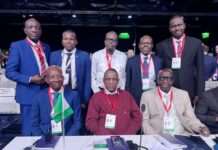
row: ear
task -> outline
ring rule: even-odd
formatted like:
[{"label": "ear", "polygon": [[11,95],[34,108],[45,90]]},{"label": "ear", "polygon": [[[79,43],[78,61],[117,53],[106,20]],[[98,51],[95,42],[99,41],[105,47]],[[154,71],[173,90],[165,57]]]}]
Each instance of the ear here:
[{"label": "ear", "polygon": [[49,86],[49,82],[47,78],[48,77],[45,77],[45,81]]},{"label": "ear", "polygon": [[24,26],[24,30],[23,28],[25,34],[27,34],[26,28]]}]

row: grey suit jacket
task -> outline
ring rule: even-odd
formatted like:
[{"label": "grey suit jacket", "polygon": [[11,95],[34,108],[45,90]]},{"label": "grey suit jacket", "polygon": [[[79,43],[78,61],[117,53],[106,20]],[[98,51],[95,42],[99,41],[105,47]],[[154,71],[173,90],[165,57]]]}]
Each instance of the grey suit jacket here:
[{"label": "grey suit jacket", "polygon": [[[159,96],[158,93],[158,87],[156,88],[151,90],[143,93],[140,106],[144,104],[145,104],[145,111],[143,114],[143,123],[142,127],[145,134],[157,134],[163,131],[163,123],[165,110],[163,106],[162,101]],[[198,134],[199,132],[199,127],[206,126],[200,122],[196,117],[193,110],[188,93],[186,91],[182,90],[172,87],[173,97],[173,104],[177,114],[178,118],[180,121],[184,129],[184,134],[197,132]]]}]

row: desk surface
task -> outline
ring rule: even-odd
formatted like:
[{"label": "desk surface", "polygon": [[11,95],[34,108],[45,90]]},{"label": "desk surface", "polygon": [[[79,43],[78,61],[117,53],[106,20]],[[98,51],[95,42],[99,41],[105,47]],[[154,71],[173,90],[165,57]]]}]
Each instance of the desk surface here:
[{"label": "desk surface", "polygon": [[[65,139],[65,146],[63,146],[63,138],[61,137],[57,144],[55,148],[55,150],[73,150],[71,149],[80,150],[92,150],[94,149],[93,146],[94,143],[103,143],[100,141],[104,141],[105,139],[111,137],[109,136],[66,136]],[[13,139],[3,150],[11,150],[15,149],[18,150],[22,150],[26,147],[32,145],[36,140],[40,138],[41,137],[17,137]],[[157,140],[152,137],[154,136],[148,135],[143,135],[142,138],[142,146],[146,146],[149,150],[160,150],[161,144],[159,144]],[[134,143],[139,144],[140,138],[140,136],[138,135],[123,135],[125,136],[121,136],[126,140],[133,140]],[[207,143],[210,147],[213,147],[215,143],[211,140],[216,136],[214,135],[209,136],[211,137],[202,137]],[[165,148],[161,148],[161,150],[168,150]],[[97,149],[102,150],[104,149],[99,149],[99,148]]]}]

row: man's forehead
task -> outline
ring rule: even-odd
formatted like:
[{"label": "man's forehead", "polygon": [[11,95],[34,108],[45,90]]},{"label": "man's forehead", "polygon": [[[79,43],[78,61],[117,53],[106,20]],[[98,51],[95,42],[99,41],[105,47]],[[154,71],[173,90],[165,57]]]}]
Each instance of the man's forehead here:
[{"label": "man's forehead", "polygon": [[116,72],[109,70],[111,71],[107,71],[105,74],[105,77],[112,76],[114,77],[115,75],[117,77],[118,76]]}]

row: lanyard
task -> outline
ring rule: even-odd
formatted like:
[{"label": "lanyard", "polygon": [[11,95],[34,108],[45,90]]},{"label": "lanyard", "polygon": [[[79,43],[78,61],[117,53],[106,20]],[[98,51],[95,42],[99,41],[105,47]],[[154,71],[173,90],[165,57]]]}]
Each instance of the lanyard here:
[{"label": "lanyard", "polygon": [[[178,57],[178,53],[179,51],[178,49],[176,53],[176,50],[175,43],[172,37],[172,41],[174,53],[176,57]],[[180,50],[183,52],[185,41],[185,34],[184,37],[182,39],[182,45]],[[181,55],[182,55],[182,54],[181,53]]]},{"label": "lanyard", "polygon": [[[52,110],[54,108],[54,104],[51,91],[51,88],[49,86],[48,90],[48,94],[51,106]],[[62,92],[64,88],[62,86]],[[63,91],[63,93],[64,93],[64,92]]]},{"label": "lanyard", "polygon": [[105,93],[105,90],[104,93],[105,97],[112,109],[112,113],[115,109],[117,104],[118,99],[118,95],[117,94],[113,104],[112,103],[110,97],[109,98],[108,94]]},{"label": "lanyard", "polygon": [[108,68],[109,70],[111,67],[111,63],[112,57],[109,61],[109,55],[106,49],[106,56]]},{"label": "lanyard", "polygon": [[140,63],[143,75],[144,76],[146,76],[148,73],[150,66],[151,58],[150,56],[149,62],[145,70],[145,71],[144,73],[144,69],[141,57],[140,58]]},{"label": "lanyard", "polygon": [[[35,46],[30,41],[28,38],[25,39],[27,43],[34,49],[40,58],[44,59],[44,56],[42,54],[43,51],[45,50],[44,50],[41,42],[39,42],[39,46],[41,51],[38,51],[38,49],[37,48],[35,48]],[[42,52],[41,52],[42,51]]]},{"label": "lanyard", "polygon": [[170,97],[170,106],[167,108],[166,104],[163,102],[162,96],[160,90],[160,88],[158,88],[158,93],[162,101],[164,108],[167,113],[169,112],[172,106],[172,103],[173,95],[171,90]]}]

